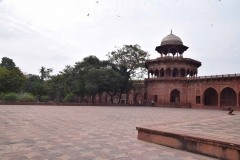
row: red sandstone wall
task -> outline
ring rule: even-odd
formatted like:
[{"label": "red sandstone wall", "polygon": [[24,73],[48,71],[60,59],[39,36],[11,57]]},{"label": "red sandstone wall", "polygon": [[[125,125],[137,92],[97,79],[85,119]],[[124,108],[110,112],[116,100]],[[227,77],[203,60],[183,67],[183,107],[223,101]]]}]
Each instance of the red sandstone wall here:
[{"label": "red sandstone wall", "polygon": [[[239,106],[240,96],[240,80],[232,79],[225,79],[221,78],[223,79],[207,80],[200,80],[192,81],[194,80],[185,81],[171,80],[167,81],[165,80],[160,81],[158,80],[149,82],[147,85],[147,89],[148,95],[147,99],[148,101],[149,102],[154,99],[154,95],[157,95],[157,102],[155,102],[155,106],[158,106],[158,104],[165,103],[170,103],[170,94],[172,90],[176,89],[181,92],[180,93],[180,103],[190,103],[192,108],[193,107],[204,107],[204,98],[204,94],[205,90],[209,88],[213,88],[217,91],[218,97],[218,101],[217,106],[220,106],[220,98],[221,92],[224,88],[229,87],[233,89],[236,93],[236,99],[237,103],[236,106]],[[196,104],[196,96],[200,96],[200,104]],[[207,106],[208,107],[212,107],[211,106]]]}]

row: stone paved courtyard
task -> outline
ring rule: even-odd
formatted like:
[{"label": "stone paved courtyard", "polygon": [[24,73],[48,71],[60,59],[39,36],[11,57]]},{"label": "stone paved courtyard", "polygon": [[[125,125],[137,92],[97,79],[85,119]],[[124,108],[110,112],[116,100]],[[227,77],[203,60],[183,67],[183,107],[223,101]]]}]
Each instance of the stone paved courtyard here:
[{"label": "stone paved courtyard", "polygon": [[[213,121],[205,132],[209,132],[213,136],[223,136],[239,140],[239,132],[223,127],[225,123],[233,121],[232,126],[229,127],[240,127],[240,112],[235,112],[235,116],[229,116],[226,111],[216,110],[183,109],[177,108],[130,107],[92,106],[12,106],[2,105],[0,108],[0,160],[10,159],[13,160],[17,159],[21,160],[28,159],[92,159],[119,159],[123,160],[127,159],[160,160],[191,160],[195,159],[200,160],[212,159],[212,158],[146,142],[137,139],[137,135],[136,126],[159,125],[176,127],[176,129],[180,128],[186,131],[191,130],[198,133],[203,131],[195,126],[208,126],[207,122]],[[182,128],[180,125],[181,123],[185,125]],[[218,119],[220,120],[218,128]]]}]

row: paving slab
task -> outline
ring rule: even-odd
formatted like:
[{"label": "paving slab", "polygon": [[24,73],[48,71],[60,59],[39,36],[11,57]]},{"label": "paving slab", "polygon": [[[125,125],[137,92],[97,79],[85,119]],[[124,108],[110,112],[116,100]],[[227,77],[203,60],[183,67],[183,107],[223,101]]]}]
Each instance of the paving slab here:
[{"label": "paving slab", "polygon": [[[185,160],[193,159],[200,160],[214,159],[209,157],[204,156],[167,147],[146,142],[137,139],[137,135],[136,126],[152,126],[156,125],[179,129],[189,132],[190,131],[200,133],[203,126],[213,126],[204,131],[217,137],[225,136],[227,138],[234,140],[239,140],[239,127],[235,129],[238,124],[240,112],[235,112],[235,116],[229,116],[226,111],[216,110],[193,109],[171,108],[166,108],[122,106],[118,107],[114,106],[30,106],[13,105],[15,106],[1,105],[0,108],[0,160],[11,159],[97,159],[129,159],[160,160],[164,159]],[[225,126],[223,123],[227,121],[234,122],[229,126]]]}]

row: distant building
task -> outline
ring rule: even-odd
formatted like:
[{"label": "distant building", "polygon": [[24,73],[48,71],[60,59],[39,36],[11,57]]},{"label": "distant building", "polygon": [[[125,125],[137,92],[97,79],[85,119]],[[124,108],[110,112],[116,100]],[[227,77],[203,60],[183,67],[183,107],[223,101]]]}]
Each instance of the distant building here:
[{"label": "distant building", "polygon": [[184,46],[182,40],[176,36],[171,33],[171,34],[162,39],[160,46],[157,46],[155,50],[161,54],[159,58],[146,61],[145,65],[148,71],[148,78],[145,79],[146,90],[147,94],[147,102],[154,100],[155,102],[155,106],[189,106],[195,107],[212,106],[239,106],[240,74],[219,75],[205,76],[197,77],[198,69],[201,65],[201,62],[190,58],[183,58],[183,54],[189,48],[186,46]]}]

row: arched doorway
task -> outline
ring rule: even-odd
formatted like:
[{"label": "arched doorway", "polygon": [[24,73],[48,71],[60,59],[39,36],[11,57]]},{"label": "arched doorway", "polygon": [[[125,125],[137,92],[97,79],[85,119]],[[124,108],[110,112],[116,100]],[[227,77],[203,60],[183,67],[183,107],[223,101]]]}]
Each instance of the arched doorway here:
[{"label": "arched doorway", "polygon": [[218,104],[218,95],[216,90],[212,88],[209,88],[205,90],[204,95],[204,105],[213,105],[217,106]]},{"label": "arched doorway", "polygon": [[143,94],[140,92],[139,91],[136,95],[136,104],[141,105],[142,105],[144,101],[143,98]]},{"label": "arched doorway", "polygon": [[180,102],[180,91],[177,90],[177,89],[173,89],[175,90],[171,91],[170,96],[170,102]]},{"label": "arched doorway", "polygon": [[128,103],[129,101],[132,105],[134,101],[134,95],[131,91],[128,95]]},{"label": "arched doorway", "polygon": [[220,102],[221,106],[236,106],[237,102],[236,97],[236,93],[232,88],[228,87],[224,88],[221,92],[220,97]]}]

